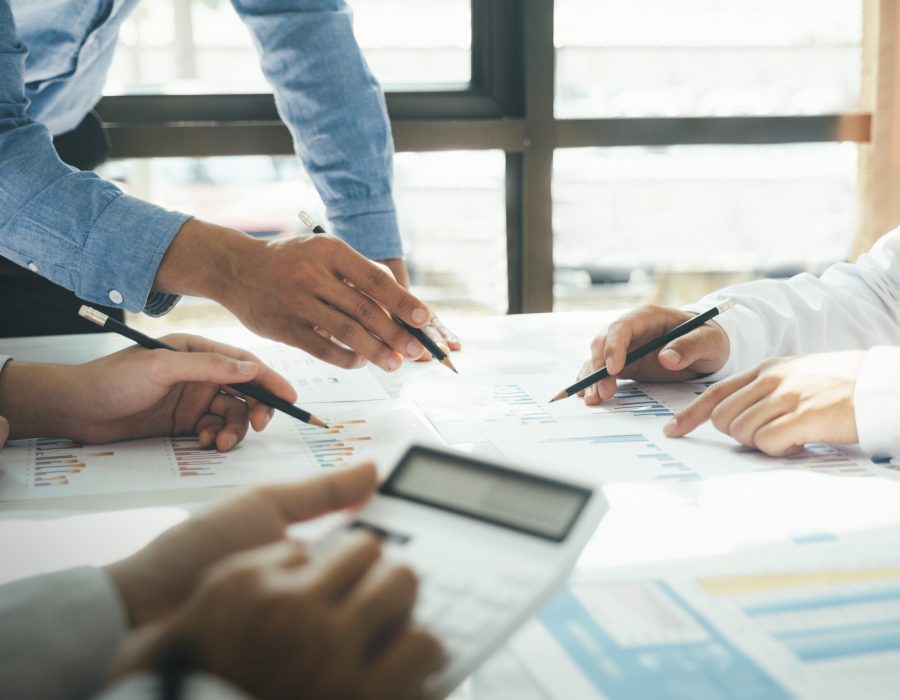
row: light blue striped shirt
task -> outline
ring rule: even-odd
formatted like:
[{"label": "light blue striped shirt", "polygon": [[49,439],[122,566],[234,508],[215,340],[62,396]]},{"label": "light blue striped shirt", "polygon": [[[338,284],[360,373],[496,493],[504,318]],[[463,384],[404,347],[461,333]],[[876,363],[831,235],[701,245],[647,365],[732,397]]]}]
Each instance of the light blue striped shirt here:
[{"label": "light blue striped shirt", "polygon": [[[100,97],[122,22],[139,2],[133,0],[0,0],[0,255],[28,267],[90,301],[150,313],[166,312],[178,297],[151,293],[152,283],[166,250],[188,215],[167,210],[122,193],[118,188],[93,174],[75,171],[58,160],[50,137],[74,129]],[[280,115],[291,130],[297,152],[322,197],[335,232],[369,258],[380,259],[401,257],[402,251],[392,193],[393,144],[382,91],[366,64],[353,35],[351,13],[344,0],[231,0],[259,47],[263,71],[273,87]]]}]

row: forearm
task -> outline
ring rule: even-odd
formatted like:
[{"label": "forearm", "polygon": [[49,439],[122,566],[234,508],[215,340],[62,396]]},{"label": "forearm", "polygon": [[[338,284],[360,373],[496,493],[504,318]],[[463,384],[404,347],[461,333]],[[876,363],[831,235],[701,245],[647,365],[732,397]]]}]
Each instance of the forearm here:
[{"label": "forearm", "polygon": [[205,297],[228,306],[235,287],[253,273],[251,260],[266,244],[236,230],[195,219],[190,219],[183,224],[166,253],[157,272],[153,287],[153,291],[169,294],[188,295]]},{"label": "forearm", "polygon": [[72,368],[67,366],[10,361],[0,373],[0,414],[7,418],[10,425],[10,439],[21,439],[35,437],[69,437],[71,433],[71,417],[78,411],[77,403],[70,394]]}]

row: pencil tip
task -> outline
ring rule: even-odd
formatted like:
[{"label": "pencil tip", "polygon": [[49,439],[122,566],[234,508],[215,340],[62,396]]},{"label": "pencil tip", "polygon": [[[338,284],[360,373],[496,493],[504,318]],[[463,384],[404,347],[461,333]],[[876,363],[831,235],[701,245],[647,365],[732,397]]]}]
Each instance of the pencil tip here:
[{"label": "pencil tip", "polygon": [[309,423],[318,427],[329,429],[330,427],[317,417],[311,414],[309,421]]},{"label": "pencil tip", "polygon": [[459,374],[458,370],[457,370],[447,355],[439,362],[455,373]]},{"label": "pencil tip", "polygon": [[559,393],[552,398],[548,403],[552,403],[567,397],[567,394],[565,390]]}]

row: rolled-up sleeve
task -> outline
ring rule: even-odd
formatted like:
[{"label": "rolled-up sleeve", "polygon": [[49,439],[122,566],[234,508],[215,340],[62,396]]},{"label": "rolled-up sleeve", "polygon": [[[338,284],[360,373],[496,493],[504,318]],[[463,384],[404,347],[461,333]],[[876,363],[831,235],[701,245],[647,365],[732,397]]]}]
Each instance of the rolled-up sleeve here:
[{"label": "rolled-up sleeve", "polygon": [[397,258],[403,254],[392,190],[393,168],[393,142],[382,90],[368,67],[353,34],[351,11],[343,0],[232,0],[233,5],[251,32],[260,51],[262,69],[273,87],[279,113],[292,133],[297,153],[327,207],[327,214],[336,234],[371,259]]},{"label": "rolled-up sleeve", "polygon": [[18,40],[8,0],[0,0],[0,254],[93,302],[137,312],[145,310],[166,311],[178,298],[152,293],[153,281],[167,249],[188,216],[158,207],[122,193],[117,187],[91,173],[80,172],[66,165],[56,155],[48,129],[27,117],[28,102],[24,90],[25,46]]}]

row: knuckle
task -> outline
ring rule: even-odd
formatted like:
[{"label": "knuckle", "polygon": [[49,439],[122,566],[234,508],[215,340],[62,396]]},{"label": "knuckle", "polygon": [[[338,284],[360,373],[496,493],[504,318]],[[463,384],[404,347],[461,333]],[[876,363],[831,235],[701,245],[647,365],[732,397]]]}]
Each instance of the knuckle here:
[{"label": "knuckle", "polygon": [[370,288],[376,291],[384,291],[388,286],[388,277],[386,273],[375,265],[371,265],[366,274],[366,281]]},{"label": "knuckle", "polygon": [[715,428],[724,433],[727,433],[730,426],[730,423],[725,413],[720,407],[716,407],[712,412],[710,417],[711,421]]},{"label": "knuckle", "polygon": [[356,301],[353,310],[353,316],[360,321],[371,321],[374,316],[374,305],[366,299],[362,297]]},{"label": "knuckle", "polygon": [[355,325],[347,319],[341,319],[336,324],[332,334],[341,339],[351,338],[355,333]]},{"label": "knuckle", "polygon": [[315,290],[319,284],[320,278],[316,266],[308,261],[301,261],[295,266],[293,275],[296,282],[305,289],[311,290]]}]

